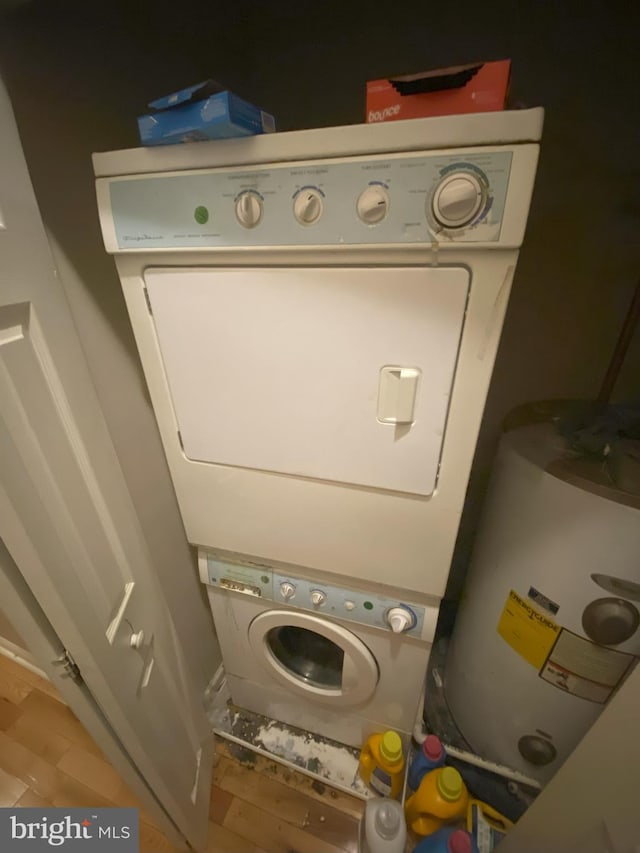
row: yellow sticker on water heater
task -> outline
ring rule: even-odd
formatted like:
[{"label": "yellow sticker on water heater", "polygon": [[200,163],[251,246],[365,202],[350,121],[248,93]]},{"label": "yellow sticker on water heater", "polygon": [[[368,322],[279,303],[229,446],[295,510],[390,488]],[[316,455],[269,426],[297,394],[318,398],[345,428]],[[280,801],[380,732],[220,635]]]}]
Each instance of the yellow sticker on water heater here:
[{"label": "yellow sticker on water heater", "polygon": [[561,627],[518,595],[515,591],[511,590],[504,607],[497,628],[499,634],[517,653],[538,670],[543,666],[555,642]]}]

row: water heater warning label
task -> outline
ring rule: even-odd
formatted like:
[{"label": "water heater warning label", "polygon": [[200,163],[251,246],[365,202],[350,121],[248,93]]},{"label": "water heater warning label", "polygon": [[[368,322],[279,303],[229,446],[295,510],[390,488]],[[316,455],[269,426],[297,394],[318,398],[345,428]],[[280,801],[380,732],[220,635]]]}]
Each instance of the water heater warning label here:
[{"label": "water heater warning label", "polygon": [[497,629],[499,634],[517,653],[538,670],[542,668],[545,663],[561,629],[555,622],[535,608],[527,601],[519,596],[515,591],[511,590],[500,618]]},{"label": "water heater warning label", "polygon": [[598,703],[605,703],[623,678],[635,659],[633,655],[600,646],[563,628],[539,673],[541,678],[556,687],[577,697]]},{"label": "water heater warning label", "polygon": [[635,662],[635,656],[596,644],[559,625],[511,589],[497,627],[499,634],[519,655],[538,670],[539,677],[556,687],[579,698],[604,704]]}]

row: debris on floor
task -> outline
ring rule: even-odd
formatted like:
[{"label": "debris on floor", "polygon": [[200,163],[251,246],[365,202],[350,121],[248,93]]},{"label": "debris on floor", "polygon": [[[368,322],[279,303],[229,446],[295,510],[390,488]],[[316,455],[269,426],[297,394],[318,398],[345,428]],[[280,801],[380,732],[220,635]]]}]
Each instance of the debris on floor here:
[{"label": "debris on floor", "polygon": [[230,749],[237,760],[247,765],[254,763],[256,754],[260,754],[290,766],[314,778],[314,784],[318,793],[327,784],[366,800],[371,795],[358,775],[358,750],[232,705],[225,681],[211,686],[207,693],[208,716],[215,733],[231,742]]}]

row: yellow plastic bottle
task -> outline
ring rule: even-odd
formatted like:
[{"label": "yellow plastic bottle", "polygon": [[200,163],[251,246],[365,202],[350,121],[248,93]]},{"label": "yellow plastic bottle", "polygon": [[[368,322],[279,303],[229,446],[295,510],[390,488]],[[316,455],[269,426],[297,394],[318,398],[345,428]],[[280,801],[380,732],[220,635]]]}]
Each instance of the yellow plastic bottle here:
[{"label": "yellow plastic bottle", "polygon": [[417,835],[425,836],[434,832],[444,824],[466,818],[469,794],[460,774],[455,768],[446,766],[433,770],[424,776],[417,790],[406,802],[405,809],[407,824]]},{"label": "yellow plastic bottle", "polygon": [[395,799],[401,794],[404,774],[404,760],[401,737],[393,731],[386,732],[373,734],[367,739],[361,751],[359,765],[359,773],[365,783],[380,795]]}]

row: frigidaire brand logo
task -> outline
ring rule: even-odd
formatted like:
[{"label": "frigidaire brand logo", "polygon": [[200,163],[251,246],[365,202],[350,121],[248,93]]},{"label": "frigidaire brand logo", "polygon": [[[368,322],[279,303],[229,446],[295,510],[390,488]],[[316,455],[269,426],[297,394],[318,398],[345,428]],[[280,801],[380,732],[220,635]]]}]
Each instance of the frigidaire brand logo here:
[{"label": "frigidaire brand logo", "polygon": [[138,813],[136,809],[122,809],[118,808],[86,810],[53,808],[47,809],[18,808],[8,809],[0,809],[0,850],[9,853],[35,853],[53,848],[62,849],[67,853],[84,851],[111,851],[121,853],[138,853]]},{"label": "frigidaire brand logo", "polygon": [[381,110],[370,110],[368,114],[368,122],[370,123],[383,121],[386,119],[396,115],[400,112],[400,104],[396,104],[385,108]]}]

